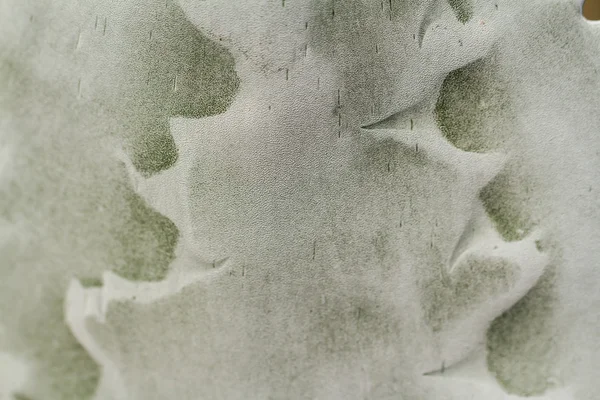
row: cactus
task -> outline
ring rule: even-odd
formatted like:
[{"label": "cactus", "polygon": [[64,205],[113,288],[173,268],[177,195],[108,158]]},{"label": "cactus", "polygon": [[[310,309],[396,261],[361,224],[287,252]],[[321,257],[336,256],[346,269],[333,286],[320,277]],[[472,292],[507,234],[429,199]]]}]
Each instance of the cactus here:
[{"label": "cactus", "polygon": [[[28,328],[14,358],[0,357],[0,367],[24,360],[23,377],[5,396],[55,399],[416,398],[583,398],[594,390],[585,368],[599,356],[585,339],[596,327],[581,327],[572,362],[563,353],[573,337],[561,330],[558,311],[596,294],[569,267],[577,265],[584,277],[594,277],[596,205],[594,190],[597,122],[581,123],[575,94],[597,107],[598,30],[577,16],[577,7],[566,1],[547,2],[426,0],[409,1],[221,0],[130,2],[31,5],[32,22],[56,34],[55,40],[34,38],[36,53],[12,47],[1,70],[10,95],[0,95],[1,111],[8,116],[0,141],[0,188],[11,195],[0,201],[6,222],[19,234],[13,242],[0,236],[9,257],[0,266],[9,291],[35,283],[41,293],[19,303],[34,310],[22,324],[13,316],[5,321],[8,347]],[[16,273],[31,266],[46,266],[43,279]],[[55,60],[56,68],[39,69],[35,60]],[[29,234],[40,248],[27,260]],[[43,335],[30,333],[34,324],[49,324]],[[24,109],[47,123],[21,117]],[[559,88],[565,101],[552,96]],[[46,128],[49,139],[35,133]],[[582,310],[588,320],[594,310]]]}]

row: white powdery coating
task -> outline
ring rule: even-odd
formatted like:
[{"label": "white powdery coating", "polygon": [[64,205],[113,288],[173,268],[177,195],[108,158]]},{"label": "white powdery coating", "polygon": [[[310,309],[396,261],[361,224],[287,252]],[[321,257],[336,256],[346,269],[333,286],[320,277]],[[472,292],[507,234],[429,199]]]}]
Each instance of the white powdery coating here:
[{"label": "white powdery coating", "polygon": [[[296,53],[302,50],[302,21],[291,12],[307,10],[294,0],[280,9],[263,2],[269,13],[251,12],[252,2],[230,3],[226,11],[215,1],[206,4],[226,21],[184,2],[191,20],[217,37],[230,37],[243,89],[225,114],[196,121],[176,119],[171,122],[173,136],[181,152],[176,166],[148,180],[136,180],[138,192],[151,204],[174,221],[183,234],[183,246],[171,279],[155,284],[132,284],[107,275],[102,289],[86,289],[88,295],[104,293],[99,319],[104,319],[108,301],[137,296],[131,303],[147,303],[153,297],[172,296],[172,309],[161,302],[156,313],[146,311],[138,322],[155,329],[170,311],[181,317],[197,311],[198,325],[215,324],[215,332],[187,321],[171,328],[195,335],[198,331],[215,336],[202,343],[215,349],[190,347],[177,369],[162,368],[151,372],[113,365],[130,379],[138,379],[144,383],[126,382],[134,387],[127,398],[163,397],[172,393],[191,398],[198,390],[213,398],[244,398],[244,386],[230,380],[238,374],[253,384],[248,367],[267,367],[269,359],[250,360],[252,351],[275,352],[283,339],[273,332],[273,339],[257,336],[237,349],[240,360],[219,361],[219,355],[259,328],[220,302],[242,303],[255,301],[234,282],[222,283],[232,270],[220,269],[208,274],[212,261],[230,257],[237,274],[245,273],[242,264],[264,262],[265,271],[272,269],[284,258],[323,257],[334,272],[319,277],[327,282],[321,292],[333,297],[352,292],[367,296],[376,288],[388,293],[375,299],[403,310],[408,317],[397,334],[402,345],[414,345],[417,350],[393,350],[384,345],[372,352],[373,359],[361,354],[341,361],[331,358],[322,367],[297,373],[301,376],[313,374],[297,386],[322,384],[311,394],[329,399],[376,393],[373,381],[354,383],[361,376],[360,365],[344,366],[344,362],[393,364],[385,356],[403,358],[399,367],[408,370],[396,393],[413,393],[412,384],[434,385],[420,390],[423,398],[450,399],[470,394],[478,398],[516,399],[521,397],[505,395],[489,375],[475,377],[475,385],[464,387],[460,378],[433,384],[414,376],[415,371],[425,372],[438,363],[439,353],[455,361],[475,350],[473,340],[481,337],[488,321],[514,303],[533,285],[547,261],[535,251],[535,234],[517,243],[506,244],[489,230],[468,243],[467,249],[455,256],[454,249],[470,217],[478,190],[494,177],[500,167],[493,155],[472,155],[450,148],[433,129],[417,127],[413,135],[402,129],[372,129],[366,133],[380,140],[391,140],[411,149],[417,147],[460,177],[451,202],[433,203],[422,207],[441,220],[447,234],[438,246],[457,264],[466,253],[498,243],[502,258],[513,260],[525,275],[502,300],[473,313],[465,326],[450,329],[442,339],[427,337],[426,329],[418,325],[421,311],[407,303],[419,295],[408,272],[400,273],[393,282],[361,270],[355,279],[336,271],[335,245],[319,247],[304,236],[320,227],[318,223],[327,213],[319,214],[323,203],[352,208],[354,202],[371,200],[362,191],[344,184],[357,184],[356,176],[342,177],[340,186],[327,180],[337,168],[346,169],[353,159],[344,150],[354,149],[348,138],[342,134],[336,150],[328,147],[339,123],[331,114],[341,77],[323,56],[309,52],[298,62]],[[557,324],[565,325],[565,339],[574,350],[565,356],[565,366],[573,365],[582,378],[575,379],[582,397],[594,394],[591,368],[598,359],[597,336],[597,274],[594,267],[598,256],[598,200],[590,196],[598,177],[598,120],[583,116],[598,107],[598,81],[590,90],[568,73],[581,73],[574,67],[564,72],[570,61],[561,65],[555,53],[544,54],[520,41],[537,28],[528,26],[526,16],[511,26],[512,17],[499,21],[487,17],[485,6],[466,26],[450,21],[451,13],[444,14],[447,31],[426,35],[417,56],[407,59],[406,73],[393,82],[399,88],[396,109],[386,104],[372,116],[344,115],[357,129],[423,101],[431,102],[444,74],[480,57],[497,41],[506,67],[505,73],[514,81],[521,115],[516,122],[524,134],[510,151],[511,157],[521,159],[543,185],[537,195],[548,211],[539,228],[561,244],[566,270],[559,284],[561,303]],[[291,313],[309,312],[296,304],[287,292],[299,291],[300,303],[313,301],[301,294],[315,284],[289,266],[298,283],[286,280],[270,298],[282,301],[271,311],[277,316],[262,320],[285,333],[302,330],[302,323],[285,330]],[[137,337],[131,345],[149,358],[170,363],[174,353],[187,349],[186,339],[167,330],[154,337]],[[205,204],[190,192],[194,180],[213,165],[215,178],[224,159],[245,178],[231,183],[208,185]],[[399,253],[405,252],[403,262],[415,269],[426,261],[410,253],[429,227],[409,226],[414,236],[400,236]],[[353,214],[358,220],[344,225],[367,237],[382,219],[364,220],[377,213],[371,204]],[[430,196],[449,196],[442,172],[430,173],[405,164],[406,172],[439,178],[413,190],[430,191]],[[290,195],[292,210],[275,214],[274,222],[265,217],[271,209],[268,200],[279,193]],[[549,399],[576,397],[571,389],[560,389],[539,397]],[[180,312],[191,293],[208,302]],[[318,199],[321,188],[310,180],[324,180],[335,189]],[[88,314],[75,312],[76,300],[67,308],[74,324]],[[258,396],[269,394],[269,384],[256,379]],[[262,309],[248,306],[248,318],[260,321]],[[474,372],[484,372],[482,353],[477,354]],[[87,331],[73,329],[82,343],[90,340]],[[213,377],[214,388],[205,389],[208,377],[192,378],[201,373]],[[176,275],[199,266],[201,275]],[[140,388],[148,382],[147,374],[157,383],[150,389]],[[342,97],[343,105],[353,111],[353,100]],[[172,341],[161,346],[161,335],[170,335]],[[590,64],[584,64],[582,75],[591,76]],[[569,43],[572,55],[578,55],[578,44]],[[269,66],[265,75],[257,74],[264,62]],[[540,65],[537,58],[545,58],[556,64]],[[499,6],[519,10],[514,1]],[[456,217],[457,223],[443,219],[443,213]],[[576,355],[591,351],[581,364]],[[471,374],[468,370],[457,368],[459,377]],[[336,200],[336,190],[350,197]],[[230,376],[221,372],[225,367],[236,371]],[[301,203],[317,197],[316,206]],[[193,285],[184,296],[181,291],[186,284]],[[248,192],[235,190],[247,182]],[[304,341],[288,340],[291,348]],[[228,318],[248,325],[228,324]],[[580,47],[597,51],[588,42]],[[306,196],[297,187],[305,183]],[[456,44],[462,39],[465,53]],[[257,284],[256,290],[271,287]],[[412,342],[405,336],[419,336]],[[221,371],[210,369],[213,362]],[[298,24],[298,33],[289,27]],[[232,26],[233,31],[219,31]]]}]

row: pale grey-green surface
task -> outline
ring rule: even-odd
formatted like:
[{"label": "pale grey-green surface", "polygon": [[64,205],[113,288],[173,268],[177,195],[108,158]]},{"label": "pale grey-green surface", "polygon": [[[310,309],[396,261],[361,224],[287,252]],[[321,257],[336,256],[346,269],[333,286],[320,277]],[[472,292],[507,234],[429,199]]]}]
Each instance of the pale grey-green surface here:
[{"label": "pale grey-green surface", "polygon": [[0,318],[0,399],[520,399],[594,399],[599,388],[594,376],[600,360],[598,273],[600,218],[597,190],[600,149],[600,27],[582,19],[577,1],[335,0],[26,1],[4,0],[0,4]]}]

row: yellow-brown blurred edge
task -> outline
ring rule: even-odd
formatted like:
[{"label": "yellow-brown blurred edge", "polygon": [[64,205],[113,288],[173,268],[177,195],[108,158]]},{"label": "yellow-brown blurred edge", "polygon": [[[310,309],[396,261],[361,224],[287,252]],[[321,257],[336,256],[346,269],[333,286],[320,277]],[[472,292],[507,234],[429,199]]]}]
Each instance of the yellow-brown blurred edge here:
[{"label": "yellow-brown blurred edge", "polygon": [[585,0],[583,7],[583,14],[586,19],[591,20],[600,20],[600,0]]}]

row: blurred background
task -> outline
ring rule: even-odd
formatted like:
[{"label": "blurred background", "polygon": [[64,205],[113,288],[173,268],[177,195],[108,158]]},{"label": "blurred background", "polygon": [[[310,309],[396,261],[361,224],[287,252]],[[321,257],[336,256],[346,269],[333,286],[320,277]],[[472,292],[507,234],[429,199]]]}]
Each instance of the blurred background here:
[{"label": "blurred background", "polygon": [[600,0],[585,0],[583,8],[583,14],[586,19],[591,20],[600,20]]}]

